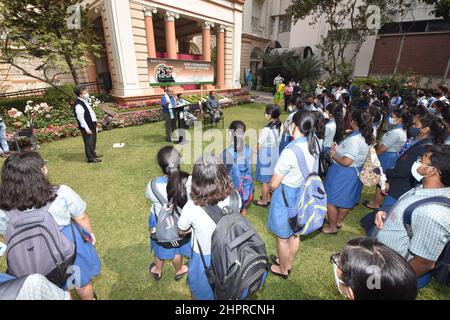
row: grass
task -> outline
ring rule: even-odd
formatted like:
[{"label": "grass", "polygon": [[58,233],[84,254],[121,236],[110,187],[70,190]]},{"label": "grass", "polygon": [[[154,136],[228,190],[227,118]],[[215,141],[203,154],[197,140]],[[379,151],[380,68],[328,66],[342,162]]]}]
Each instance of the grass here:
[{"label": "grass", "polygon": [[[184,280],[177,283],[173,280],[174,270],[170,263],[166,264],[163,271],[163,279],[156,283],[148,274],[148,266],[152,259],[149,249],[149,238],[147,223],[150,204],[144,195],[146,185],[151,178],[160,175],[160,170],[155,161],[157,151],[164,145],[164,123],[160,122],[141,126],[103,132],[99,134],[97,151],[104,155],[104,163],[97,165],[89,165],[85,163],[82,141],[81,137],[62,140],[40,146],[44,158],[48,160],[49,177],[53,183],[68,185],[78,192],[87,203],[89,213],[97,240],[97,247],[102,263],[102,274],[93,281],[95,289],[100,299],[190,299],[189,291]],[[336,288],[329,259],[330,255],[341,250],[348,239],[364,235],[357,222],[368,211],[363,207],[357,207],[351,212],[343,228],[336,237],[320,234],[302,240],[300,249],[291,275],[287,281],[274,276],[269,276],[265,287],[258,295],[257,299],[342,299]],[[260,104],[249,104],[225,110],[225,128],[233,120],[243,120],[249,128],[259,129],[264,126],[266,120],[263,115],[264,106]],[[267,209],[251,206],[248,217],[266,243],[268,255],[276,252],[275,239],[266,229]],[[450,291],[447,287],[440,285],[433,280],[432,284],[420,291],[419,299],[450,299]],[[126,145],[124,149],[113,149],[112,144],[125,141]],[[364,189],[363,199],[370,199],[372,193]],[[5,270],[5,257],[0,259],[0,270]],[[257,183],[255,196],[259,197],[260,189]],[[186,165],[182,168],[189,172],[192,165]]]}]

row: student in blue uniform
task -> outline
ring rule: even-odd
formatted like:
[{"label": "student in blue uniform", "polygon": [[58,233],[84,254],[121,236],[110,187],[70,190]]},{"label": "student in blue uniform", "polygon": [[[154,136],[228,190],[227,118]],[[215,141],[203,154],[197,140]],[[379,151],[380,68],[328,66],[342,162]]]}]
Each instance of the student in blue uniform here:
[{"label": "student in blue uniform", "polygon": [[339,228],[347,215],[354,206],[359,203],[362,189],[362,184],[359,179],[358,175],[368,155],[370,147],[375,141],[372,128],[372,118],[369,113],[361,110],[357,110],[351,114],[351,125],[353,132],[339,145],[334,144],[330,151],[330,159],[333,163],[328,172],[324,186],[327,193],[328,201],[328,220],[329,226],[322,229],[324,233],[336,235]]},{"label": "student in blue uniform", "polygon": [[313,114],[305,110],[300,110],[293,116],[293,122],[289,128],[290,133],[294,138],[287,148],[283,150],[277,162],[271,182],[271,189],[273,193],[272,201],[270,207],[267,226],[269,230],[277,237],[277,256],[271,256],[273,264],[270,271],[274,274],[286,280],[292,268],[294,259],[299,248],[300,238],[294,235],[288,221],[288,214],[286,205],[283,198],[282,190],[284,190],[288,206],[294,206],[298,193],[305,182],[306,177],[302,175],[295,153],[291,148],[294,147],[300,149],[305,159],[308,170],[312,172],[314,168],[318,168],[318,164],[319,158],[316,140],[314,136],[314,124],[315,120]]},{"label": "student in blue uniform", "polygon": [[[157,161],[164,175],[156,178],[156,190],[164,199],[159,199],[152,187],[152,181],[149,182],[146,192],[146,196],[153,204],[150,211],[149,224],[150,232],[154,234],[158,215],[163,206],[171,205],[177,208],[183,208],[188,199],[189,189],[189,174],[180,170],[180,155],[178,151],[171,146],[166,146],[159,150],[157,157]],[[188,272],[188,267],[183,264],[183,256],[187,257],[191,257],[191,247],[189,241],[180,247],[166,248],[161,245],[152,236],[151,243],[151,248],[154,254],[155,260],[149,267],[149,271],[155,280],[160,280],[162,277],[162,272],[165,260],[171,260],[175,270],[175,280],[178,281]],[[163,200],[165,204],[161,203]]]},{"label": "student in blue uniform", "polygon": [[272,104],[266,105],[265,116],[269,123],[260,131],[258,140],[257,153],[256,178],[262,185],[262,196],[261,200],[254,200],[253,203],[258,206],[268,207],[269,203],[269,184],[272,178],[274,168],[279,156],[279,146],[282,129],[282,125],[280,119],[280,108]]},{"label": "student in blue uniform", "polygon": [[[228,176],[226,167],[220,159],[210,154],[205,154],[197,160],[194,166],[192,175],[191,198],[184,207],[178,222],[178,226],[180,235],[186,235],[192,233],[191,241],[191,245],[193,249],[190,261],[187,282],[193,299],[200,300],[213,300],[214,297],[212,289],[208,282],[200,253],[199,244],[205,260],[206,267],[210,267],[211,263],[211,238],[216,226],[214,222],[202,207],[218,205],[221,209],[226,206],[235,207],[230,202],[230,193],[235,192],[232,184]],[[234,205],[239,208],[243,204],[238,196],[239,202]]]},{"label": "student in blue uniform", "polygon": [[86,212],[86,202],[72,189],[65,185],[52,185],[47,178],[48,170],[44,161],[38,152],[24,152],[11,155],[3,164],[0,188],[0,235],[5,235],[9,221],[7,214],[13,210],[32,212],[36,209],[49,205],[48,212],[52,216],[62,232],[70,242],[76,242],[76,259],[74,265],[79,268],[79,283],[75,282],[73,288],[70,279],[62,290],[75,289],[82,300],[91,300],[96,299],[92,283],[93,278],[100,274],[101,263],[95,248],[96,240],[89,217]]},{"label": "student in blue uniform", "polygon": [[227,168],[228,174],[234,187],[239,193],[242,199],[241,215],[246,216],[247,214],[247,210],[252,201],[254,189],[254,184],[252,168],[251,150],[249,146],[245,144],[245,136],[246,126],[242,121],[236,120],[231,123],[229,127],[229,135],[233,144],[223,151],[222,158]]},{"label": "student in blue uniform", "polygon": [[344,134],[345,128],[344,119],[343,108],[342,104],[338,103],[330,103],[326,108],[325,114],[329,119],[325,126],[325,133],[322,154],[327,157],[333,143],[334,142],[338,144],[344,140]]},{"label": "student in blue uniform", "polygon": [[[383,135],[381,141],[377,144],[376,149],[377,154],[384,172],[395,167],[395,164],[399,156],[399,152],[407,141],[407,134],[412,124],[412,118],[406,109],[395,109],[388,119],[389,123],[393,128]],[[380,191],[377,188],[374,201],[372,202],[365,201],[363,205],[370,209],[375,209],[379,208],[383,201],[383,198]]]}]

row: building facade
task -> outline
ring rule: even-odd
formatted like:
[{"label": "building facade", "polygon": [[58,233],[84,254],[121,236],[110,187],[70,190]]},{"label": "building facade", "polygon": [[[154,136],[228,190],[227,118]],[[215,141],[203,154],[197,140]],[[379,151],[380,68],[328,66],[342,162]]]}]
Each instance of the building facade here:
[{"label": "building facade", "polygon": [[[90,4],[90,15],[96,27],[96,31],[102,40],[105,51],[104,57],[97,59],[85,70],[80,70],[80,74],[86,74],[86,81],[110,82],[112,95],[118,100],[136,100],[148,98],[149,96],[161,94],[163,90],[159,87],[150,87],[149,78],[148,58],[153,58],[208,61],[214,61],[214,83],[208,86],[188,85],[175,87],[175,91],[196,91],[202,89],[234,90],[240,88],[240,64],[243,0],[191,0],[187,1],[169,0],[92,0],[83,2]],[[23,81],[33,81],[24,77]]]},{"label": "building facade", "polygon": [[[421,86],[431,86],[441,82],[448,82],[448,77],[450,65],[450,23],[444,21],[431,15],[432,7],[424,5],[418,2],[414,2],[407,14],[401,14],[395,10],[390,12],[393,23],[383,27],[373,36],[368,37],[358,53],[354,62],[354,77],[382,76],[389,76],[398,72],[403,73],[412,72],[422,76]],[[241,80],[245,77],[245,70],[254,68],[254,61],[253,57],[256,51],[263,50],[269,45],[274,48],[289,48],[297,50],[310,47],[314,54],[319,54],[316,46],[321,43],[323,37],[327,37],[328,29],[325,19],[321,19],[310,26],[311,18],[300,20],[294,24],[285,13],[292,0],[247,0],[244,7],[243,46],[241,61]],[[354,50],[355,46],[350,45],[347,51],[349,56]]]}]

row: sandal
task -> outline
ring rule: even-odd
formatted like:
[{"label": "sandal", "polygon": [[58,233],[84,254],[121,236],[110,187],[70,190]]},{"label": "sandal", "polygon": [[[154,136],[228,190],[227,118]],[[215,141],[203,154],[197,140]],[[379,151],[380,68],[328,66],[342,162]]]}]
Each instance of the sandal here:
[{"label": "sandal", "polygon": [[371,210],[379,210],[380,208],[381,207],[375,208],[369,206],[369,201],[365,200],[366,201],[363,201],[362,205]]},{"label": "sandal", "polygon": [[[267,201],[267,204],[270,205],[271,201]],[[260,200],[262,200],[262,196],[260,196]]]},{"label": "sandal", "polygon": [[254,205],[259,206],[265,208],[266,208],[270,205],[266,204],[262,204],[260,203],[256,200],[254,200],[253,203]]},{"label": "sandal", "polygon": [[[337,229],[341,229],[342,227],[342,225],[336,225]],[[324,223],[325,223],[329,225],[329,223],[327,219],[324,219]]]},{"label": "sandal", "polygon": [[334,235],[335,237],[338,233],[338,231],[332,232],[327,232],[323,231],[323,228],[320,228],[320,231],[325,234],[330,235]]},{"label": "sandal", "polygon": [[185,275],[187,275],[189,270],[180,274],[176,274],[175,277],[174,276],[176,282],[180,281]]},{"label": "sandal", "polygon": [[151,271],[151,269],[155,266],[157,265],[155,263],[151,263],[153,264],[150,264],[149,269],[150,274],[153,276],[154,280],[159,281],[157,280],[161,280],[162,276],[162,271],[161,274],[156,273]]},{"label": "sandal", "polygon": [[[272,260],[273,264],[279,266],[278,257],[275,255],[271,255],[270,258]],[[290,275],[292,269],[288,269],[288,275]]]},{"label": "sandal", "polygon": [[290,275],[287,275],[275,272],[272,269],[272,265],[270,265],[270,273],[271,273],[277,276],[283,278],[281,279],[287,280],[289,276]]}]

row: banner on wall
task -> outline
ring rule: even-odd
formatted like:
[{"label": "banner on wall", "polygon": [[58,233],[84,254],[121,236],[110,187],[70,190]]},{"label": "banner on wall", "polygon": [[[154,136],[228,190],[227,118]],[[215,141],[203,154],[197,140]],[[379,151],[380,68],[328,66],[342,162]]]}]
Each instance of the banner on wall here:
[{"label": "banner on wall", "polygon": [[214,63],[206,61],[190,60],[160,59],[161,58],[148,58],[148,70],[150,86],[165,86],[174,85],[197,84],[214,84]]}]

